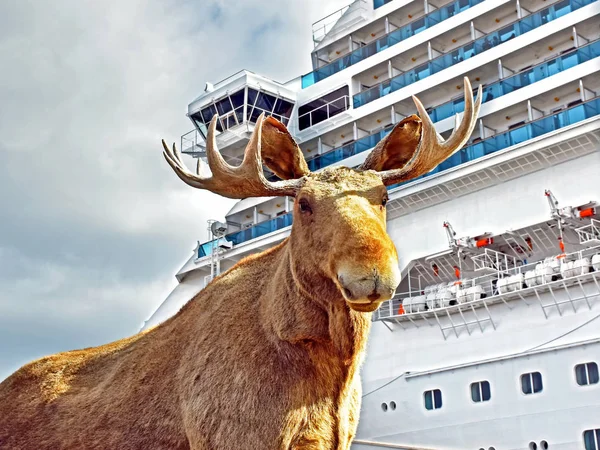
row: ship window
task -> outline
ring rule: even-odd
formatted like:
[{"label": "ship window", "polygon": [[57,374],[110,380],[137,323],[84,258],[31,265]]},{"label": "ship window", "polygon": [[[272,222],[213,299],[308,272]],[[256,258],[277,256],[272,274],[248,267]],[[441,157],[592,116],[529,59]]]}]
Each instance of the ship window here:
[{"label": "ship window", "polygon": [[440,389],[434,389],[436,390],[424,391],[424,398],[425,408],[428,410],[438,409],[442,407],[442,395]]},{"label": "ship window", "polygon": [[542,379],[542,375],[538,372],[532,372],[534,373],[529,373],[521,375],[521,382],[522,392],[525,394],[532,394],[541,392],[543,388]]},{"label": "ship window", "polygon": [[349,89],[347,85],[340,88],[321,97],[299,107],[298,115],[299,129],[302,130],[328,119],[348,109],[349,107]]},{"label": "ship window", "polygon": [[593,384],[597,384],[599,382],[599,378],[598,365],[594,362],[588,362],[590,363],[579,364],[575,366],[575,372],[577,384],[581,386]]},{"label": "ship window", "polygon": [[386,403],[382,403],[381,406],[382,410],[385,412],[387,412],[388,408],[388,405]]},{"label": "ship window", "polygon": [[584,433],[584,440],[585,450],[600,450],[600,429],[595,429],[593,430],[586,430]]},{"label": "ship window", "polygon": [[478,381],[480,382],[475,382],[471,384],[471,394],[473,402],[482,402],[489,401],[491,397],[490,385],[488,381]]},{"label": "ship window", "polygon": [[391,401],[390,404],[390,408],[393,410],[397,409],[396,408],[396,403],[393,401]]},{"label": "ship window", "polygon": [[548,450],[549,446],[547,441],[543,440],[540,443],[541,448],[544,450]]},{"label": "ship window", "polygon": [[273,116],[278,120],[286,125],[293,109],[294,104],[290,102],[269,94],[263,92],[259,92],[252,88],[248,88],[248,102],[247,117],[250,122],[256,122],[261,113],[265,112],[267,116]]}]

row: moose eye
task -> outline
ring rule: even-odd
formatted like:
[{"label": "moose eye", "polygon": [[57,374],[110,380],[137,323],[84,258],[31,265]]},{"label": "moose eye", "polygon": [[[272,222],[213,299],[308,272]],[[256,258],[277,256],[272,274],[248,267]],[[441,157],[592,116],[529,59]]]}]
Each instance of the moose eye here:
[{"label": "moose eye", "polygon": [[388,197],[387,194],[384,198],[383,196],[382,202],[382,206],[385,207],[388,201]]},{"label": "moose eye", "polygon": [[312,214],[312,210],[309,203],[306,199],[300,199],[299,202],[299,207],[301,212],[304,213],[308,214]]}]

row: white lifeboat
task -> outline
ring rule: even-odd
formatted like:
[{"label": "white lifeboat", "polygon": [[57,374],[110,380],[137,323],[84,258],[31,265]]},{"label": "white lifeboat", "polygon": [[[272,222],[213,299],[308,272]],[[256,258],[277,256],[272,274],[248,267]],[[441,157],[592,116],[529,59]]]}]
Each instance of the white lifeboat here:
[{"label": "white lifeboat", "polygon": [[600,269],[600,254],[597,254],[593,256],[591,260],[592,265],[595,271],[599,271]]}]

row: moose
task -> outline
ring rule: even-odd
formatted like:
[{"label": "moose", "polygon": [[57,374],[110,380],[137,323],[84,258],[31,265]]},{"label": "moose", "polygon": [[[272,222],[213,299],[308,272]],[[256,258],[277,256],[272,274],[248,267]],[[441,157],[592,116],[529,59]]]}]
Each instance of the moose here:
[{"label": "moose", "polygon": [[[372,312],[393,296],[400,281],[399,263],[395,246],[386,232],[386,187],[424,175],[462,147],[473,131],[481,104],[481,87],[475,103],[468,78],[464,78],[465,110],[463,118],[446,141],[437,133],[421,102],[413,96],[418,112],[400,121],[357,169],[336,167],[310,173],[302,152],[284,125],[271,117],[259,116],[239,167],[228,165],[216,148],[217,117],[212,118],[207,135],[207,159],[212,175],[204,177],[199,163],[196,173],[187,169],[178,150],[163,143],[165,159],[179,177],[188,185],[234,199],[264,196],[294,196],[291,236],[267,251],[247,257],[215,279],[187,303],[176,315],[150,330],[107,345],[48,356],[25,365],[0,384],[0,449],[185,449],[208,450],[257,449],[349,449],[358,424],[361,400],[360,366],[364,358]],[[263,171],[263,163],[282,180],[268,181]]]}]

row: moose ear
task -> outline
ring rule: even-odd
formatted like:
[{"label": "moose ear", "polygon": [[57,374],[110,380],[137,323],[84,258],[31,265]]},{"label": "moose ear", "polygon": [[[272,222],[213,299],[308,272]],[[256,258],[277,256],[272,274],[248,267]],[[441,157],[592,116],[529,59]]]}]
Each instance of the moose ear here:
[{"label": "moose ear", "polygon": [[383,171],[402,168],[412,159],[416,152],[421,139],[422,123],[421,119],[416,115],[412,115],[399,122],[387,136],[379,142],[361,166],[359,170],[368,170]]},{"label": "moose ear", "polygon": [[280,122],[272,117],[267,117],[262,125],[261,142],[261,155],[263,163],[275,174],[280,178],[284,180],[297,179],[309,174],[310,172],[302,152],[284,125]]}]

